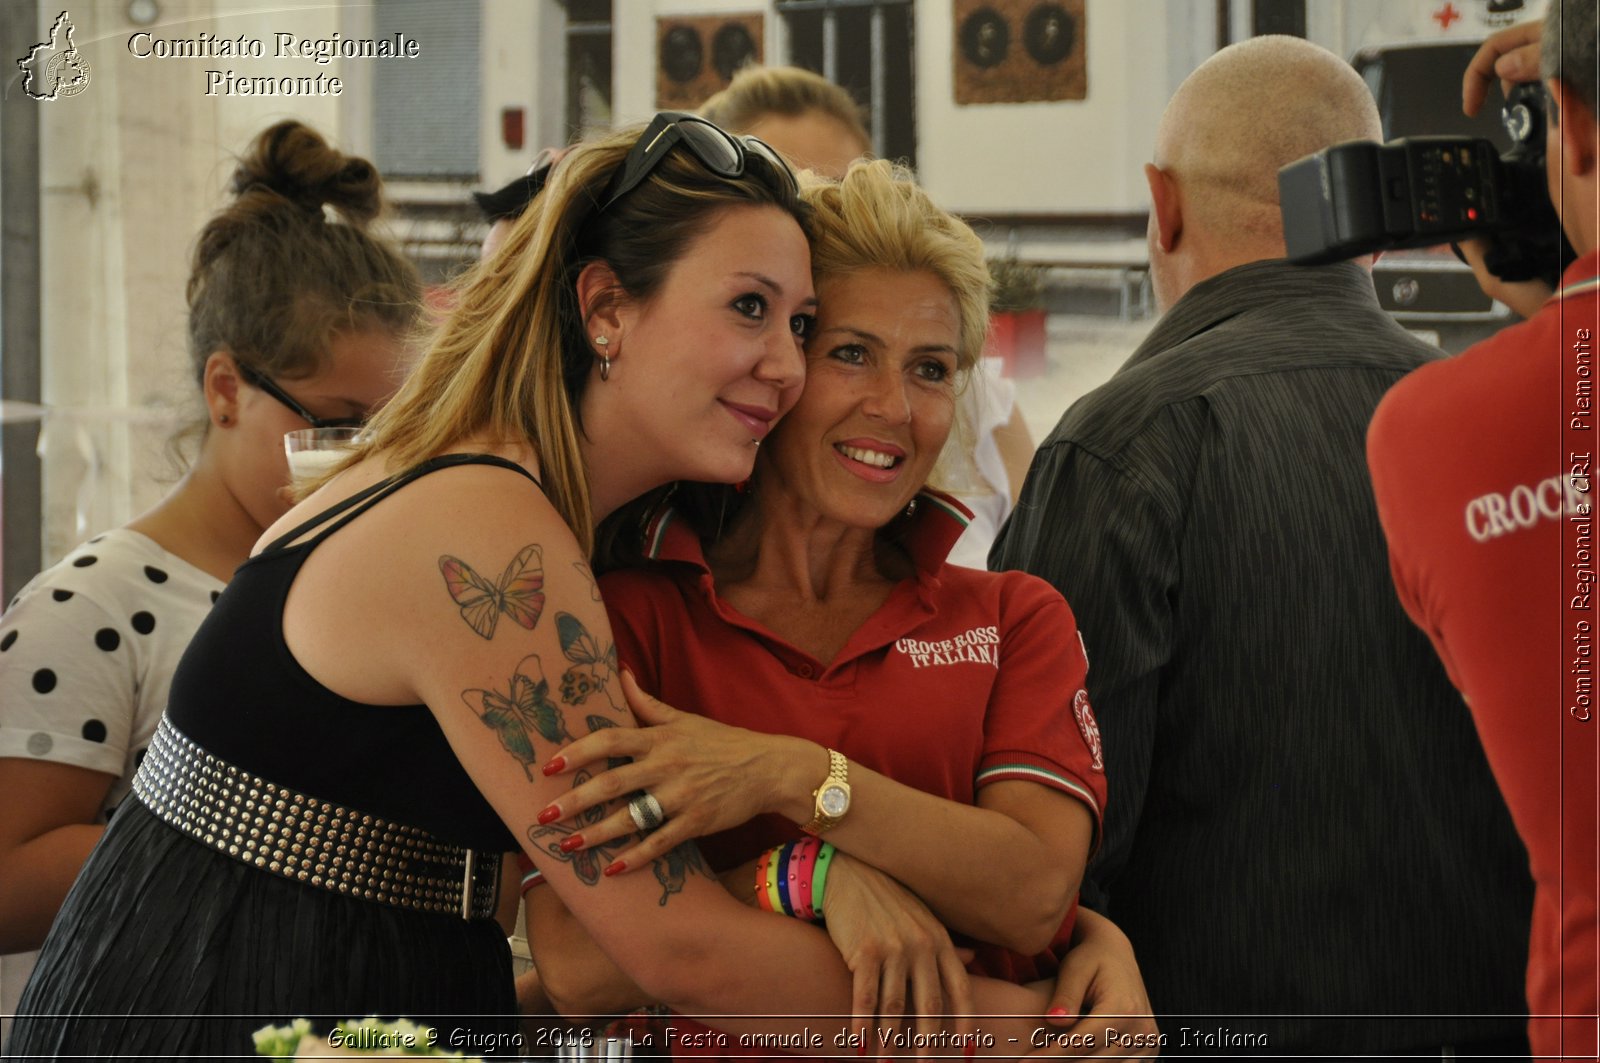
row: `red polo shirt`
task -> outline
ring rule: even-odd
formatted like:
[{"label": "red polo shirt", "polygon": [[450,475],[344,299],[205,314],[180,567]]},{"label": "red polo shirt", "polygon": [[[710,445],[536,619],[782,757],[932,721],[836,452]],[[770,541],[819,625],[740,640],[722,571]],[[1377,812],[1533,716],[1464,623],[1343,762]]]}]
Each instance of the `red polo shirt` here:
[{"label": "red polo shirt", "polygon": [[1535,1057],[1594,1058],[1600,991],[1600,926],[1597,922],[1597,765],[1600,761],[1596,644],[1600,639],[1600,601],[1591,479],[1597,472],[1597,347],[1600,341],[1599,251],[1574,262],[1563,278],[1564,288],[1539,314],[1450,359],[1417,369],[1389,392],[1376,413],[1369,435],[1369,459],[1397,587],[1407,610],[1429,636],[1471,710],[1489,762],[1528,851],[1536,889],[1529,954],[1530,1038]]},{"label": "red polo shirt", "polygon": [[[1087,804],[1098,829],[1106,788],[1097,730],[1084,688],[1087,663],[1071,610],[1049,583],[1021,572],[992,573],[948,565],[944,558],[966,524],[965,510],[950,497],[926,491],[902,537],[916,574],[895,587],[886,603],[854,633],[833,662],[819,661],[719,599],[697,535],[669,511],[646,531],[652,565],[608,574],[600,580],[620,658],[645,689],[678,708],[751,730],[802,737],[845,753],[852,761],[921,790],[971,805],[982,786],[1005,779],[1025,779],[1070,795]],[[799,827],[780,816],[764,816],[699,842],[709,862],[718,871],[739,865],[765,849],[800,836]],[[973,970],[1013,981],[1054,976],[1059,953],[1029,959],[985,945]],[[1076,913],[1074,907],[1056,940],[1063,946]]]}]

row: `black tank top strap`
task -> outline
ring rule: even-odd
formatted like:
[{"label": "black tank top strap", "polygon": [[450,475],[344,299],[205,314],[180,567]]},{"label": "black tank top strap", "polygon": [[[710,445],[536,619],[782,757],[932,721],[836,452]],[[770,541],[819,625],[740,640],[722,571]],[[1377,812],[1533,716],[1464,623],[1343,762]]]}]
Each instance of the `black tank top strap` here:
[{"label": "black tank top strap", "polygon": [[309,518],[262,549],[256,556],[260,557],[282,550],[301,536],[323,524],[328,524],[318,534],[298,545],[310,549],[357,517],[383,498],[416,479],[438,470],[472,464],[495,465],[520,473],[542,491],[541,482],[519,464],[493,454],[458,453],[438,456],[424,461],[409,469],[377,482]]}]

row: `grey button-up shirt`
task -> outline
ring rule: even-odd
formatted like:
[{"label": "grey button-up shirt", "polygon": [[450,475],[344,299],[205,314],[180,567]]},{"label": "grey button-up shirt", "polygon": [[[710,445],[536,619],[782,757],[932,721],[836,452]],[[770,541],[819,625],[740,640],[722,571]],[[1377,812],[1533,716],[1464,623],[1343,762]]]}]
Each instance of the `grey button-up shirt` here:
[{"label": "grey button-up shirt", "polygon": [[[1020,568],[1049,579],[1072,605],[1088,648],[1090,698],[1102,731],[1109,786],[1104,841],[1085,885],[1085,900],[1109,914],[1132,938],[1154,1005],[1161,1014],[1280,1014],[1283,1018],[1163,1020],[1169,1051],[1183,1051],[1181,1028],[1266,1033],[1269,1042],[1241,1050],[1372,1052],[1517,1034],[1531,895],[1524,856],[1465,709],[1423,635],[1404,615],[1393,588],[1367,473],[1364,434],[1379,398],[1399,377],[1440,353],[1403,330],[1379,309],[1368,274],[1353,263],[1307,269],[1272,260],[1241,266],[1197,285],[1176,304],[1112,380],[1073,405],[1037,453],[1017,508],[990,555],[993,569]],[[1397,1023],[1351,1016],[1465,1014]]]}]

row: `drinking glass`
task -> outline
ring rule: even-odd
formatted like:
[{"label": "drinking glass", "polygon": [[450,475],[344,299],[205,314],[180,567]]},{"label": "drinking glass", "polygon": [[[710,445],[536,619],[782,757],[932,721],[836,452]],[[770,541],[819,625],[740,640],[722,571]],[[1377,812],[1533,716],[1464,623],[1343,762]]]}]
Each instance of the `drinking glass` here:
[{"label": "drinking glass", "polygon": [[323,427],[296,430],[284,434],[284,445],[292,480],[299,483],[319,477],[340,462],[356,444],[362,429],[358,427]]}]

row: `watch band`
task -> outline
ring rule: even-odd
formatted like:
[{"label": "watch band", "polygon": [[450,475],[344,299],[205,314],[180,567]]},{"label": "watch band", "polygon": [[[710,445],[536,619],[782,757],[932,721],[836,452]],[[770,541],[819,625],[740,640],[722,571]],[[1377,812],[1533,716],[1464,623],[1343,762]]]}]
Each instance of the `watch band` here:
[{"label": "watch band", "polygon": [[[819,835],[841,821],[849,806],[850,790],[848,779],[848,760],[843,754],[831,748],[827,751],[829,755],[829,773],[814,792],[814,814],[812,820],[801,828],[806,834]],[[844,791],[845,807],[838,815],[829,815],[824,806],[824,794],[831,788],[840,788]]]}]

